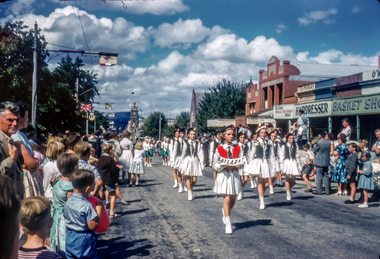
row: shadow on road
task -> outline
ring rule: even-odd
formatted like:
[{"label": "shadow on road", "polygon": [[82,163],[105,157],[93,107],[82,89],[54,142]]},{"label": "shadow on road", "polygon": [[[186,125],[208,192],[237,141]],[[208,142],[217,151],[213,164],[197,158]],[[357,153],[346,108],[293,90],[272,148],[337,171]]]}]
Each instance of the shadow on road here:
[{"label": "shadow on road", "polygon": [[291,198],[293,199],[302,200],[306,200],[316,198],[313,196],[298,196],[296,197]]},{"label": "shadow on road", "polygon": [[266,208],[271,207],[281,207],[290,206],[294,204],[293,202],[278,202],[276,203],[267,203],[265,204]]},{"label": "shadow on road", "polygon": [[[194,199],[203,199],[212,198],[216,198],[220,197],[216,194],[212,194],[214,195],[209,195],[199,196],[195,196]],[[196,194],[195,192],[194,194]]]},{"label": "shadow on road", "polygon": [[196,192],[200,191],[198,192],[203,191],[211,191],[212,189],[213,188],[208,188],[200,189],[194,188],[192,189]]},{"label": "shadow on road", "polygon": [[151,184],[140,184],[140,187],[145,187],[159,185],[163,185],[163,183],[153,183]]},{"label": "shadow on road", "polygon": [[260,226],[258,225],[264,226],[269,225],[273,225],[270,219],[266,220],[255,220],[238,223],[236,223],[232,224],[235,230],[236,231],[242,229],[250,228],[256,226]]},{"label": "shadow on road", "polygon": [[149,244],[150,242],[146,239],[142,239],[129,242],[126,241],[118,242],[119,239],[123,239],[125,237],[117,237],[112,239],[104,240],[98,240],[97,247],[98,245],[98,254],[99,258],[116,259],[127,258],[133,256],[149,256],[150,254],[149,249],[153,248],[153,245]]},{"label": "shadow on road", "polygon": [[141,199],[138,199],[129,201],[127,202],[134,203],[140,202],[143,200]]}]

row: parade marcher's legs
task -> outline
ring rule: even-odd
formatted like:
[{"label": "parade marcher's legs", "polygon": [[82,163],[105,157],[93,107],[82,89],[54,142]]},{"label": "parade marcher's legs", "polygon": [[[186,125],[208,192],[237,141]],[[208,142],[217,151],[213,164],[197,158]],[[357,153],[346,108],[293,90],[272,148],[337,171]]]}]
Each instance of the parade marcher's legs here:
[{"label": "parade marcher's legs", "polygon": [[291,188],[294,186],[296,177],[297,176],[293,175],[286,174],[286,180],[285,184],[287,195],[287,200],[290,201],[292,199],[291,194]]}]

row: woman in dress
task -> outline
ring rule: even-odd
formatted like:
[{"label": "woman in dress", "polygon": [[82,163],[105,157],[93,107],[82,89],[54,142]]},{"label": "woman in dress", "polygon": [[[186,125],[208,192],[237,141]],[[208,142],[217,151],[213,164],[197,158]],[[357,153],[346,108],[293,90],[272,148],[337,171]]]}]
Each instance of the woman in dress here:
[{"label": "woman in dress", "polygon": [[174,163],[173,169],[177,172],[177,176],[179,188],[179,191],[177,192],[181,193],[185,191],[182,180],[182,178],[181,167],[180,169],[182,158],[181,160],[183,150],[183,146],[185,133],[185,129],[180,128],[179,132],[179,136],[177,140],[175,141],[174,145],[173,154],[175,158]]},{"label": "woman in dress", "polygon": [[133,143],[130,139],[131,133],[132,132],[126,131],[122,134],[123,139],[120,143],[120,146],[122,150],[122,153],[119,159],[119,165],[124,166],[122,170],[122,184],[124,183],[125,173],[127,170],[128,174],[128,179],[130,180],[131,178],[130,167],[132,163],[134,154],[133,147]]},{"label": "woman in dress", "polygon": [[193,198],[192,187],[194,187],[197,181],[197,176],[202,176],[202,172],[204,168],[204,162],[203,151],[201,146],[199,142],[195,141],[196,134],[193,128],[189,128],[187,132],[188,136],[188,140],[184,141],[183,147],[183,151],[181,157],[181,170],[183,177],[186,182],[188,193],[188,200],[192,202]]},{"label": "woman in dress", "polygon": [[145,164],[148,168],[150,164],[150,157],[149,148],[150,144],[149,146],[149,141],[148,137],[145,137],[145,141],[143,143],[143,147],[145,154]]},{"label": "woman in dress", "polygon": [[167,153],[168,145],[166,139],[166,137],[164,137],[162,142],[160,146],[161,150],[160,148],[160,154],[158,155],[162,156],[163,167],[164,166],[168,165],[167,164],[166,157],[167,157]]},{"label": "woman in dress", "polygon": [[[242,154],[242,156],[245,156],[248,160],[248,148],[249,148],[246,142],[246,136],[245,131],[242,131],[238,133],[238,144],[240,147]],[[245,172],[243,167],[239,169],[239,172],[241,184],[241,192],[238,194],[237,199],[238,200],[242,200],[244,196],[243,193],[243,189],[246,184],[248,180],[248,176],[249,174]]]},{"label": "woman in dress", "polygon": [[141,143],[137,143],[136,146],[135,155],[134,153],[133,161],[130,168],[131,175],[130,186],[132,186],[133,181],[134,177],[136,177],[136,181],[135,186],[139,186],[140,175],[144,174],[145,173],[144,166],[144,159],[145,153],[143,149],[142,150],[142,145]]},{"label": "woman in dress", "polygon": [[174,136],[174,138],[170,140],[169,149],[170,154],[169,161],[169,166],[173,168],[173,173],[174,183],[173,188],[177,188],[179,186],[178,183],[178,178],[177,171],[178,170],[174,169],[175,159],[175,155],[176,157],[174,150],[174,146],[179,137],[179,133],[178,129],[175,129]]},{"label": "woman in dress", "polygon": [[154,146],[155,146],[152,139],[150,139],[149,142],[148,150],[149,156],[149,167],[152,167],[152,159],[154,152]]},{"label": "woman in dress", "polygon": [[242,152],[239,145],[233,145],[232,142],[234,139],[234,134],[235,130],[233,125],[230,125],[222,130],[222,137],[224,141],[223,145],[219,146],[216,148],[213,160],[213,169],[217,171],[217,175],[215,183],[214,192],[223,195],[223,206],[222,213],[223,215],[222,220],[225,225],[225,234],[232,234],[232,226],[230,218],[230,213],[236,201],[236,197],[241,191],[241,185],[240,181],[239,170],[244,164],[237,164],[233,166],[229,166],[220,162],[220,158],[234,159],[242,157]]},{"label": "woman in dress", "polygon": [[260,201],[260,208],[261,210],[265,209],[264,196],[265,190],[268,185],[269,178],[273,178],[275,175],[275,169],[273,168],[274,162],[274,156],[272,147],[270,143],[266,138],[267,134],[267,125],[262,126],[260,125],[256,132],[258,136],[257,141],[252,142],[248,157],[248,164],[245,169],[246,172],[258,178],[258,193]]},{"label": "woman in dress", "polygon": [[[348,147],[346,143],[346,135],[342,133],[341,133],[338,138],[338,142],[339,146],[335,149],[334,156],[338,158],[336,159],[338,160],[335,166],[334,171],[332,178],[332,181],[338,183],[338,191],[336,195],[340,196],[345,195],[343,196],[347,196],[347,179],[346,164],[349,153]],[[343,189],[343,194],[342,192]]]},{"label": "woman in dress", "polygon": [[287,201],[291,201],[292,198],[291,193],[291,189],[295,184],[296,176],[300,175],[301,169],[301,165],[300,158],[297,145],[294,140],[294,136],[291,132],[285,136],[286,140],[285,144],[281,147],[280,154],[280,161],[281,171],[285,174],[286,178],[285,187],[286,187]]},{"label": "woman in dress", "polygon": [[276,177],[280,171],[279,155],[280,147],[280,141],[281,140],[277,139],[277,134],[273,131],[269,136],[271,147],[272,145],[274,158],[273,161],[273,165],[274,171],[275,173],[273,178],[269,178],[268,182],[270,191],[270,194],[274,194],[274,191],[273,184],[276,180]]}]

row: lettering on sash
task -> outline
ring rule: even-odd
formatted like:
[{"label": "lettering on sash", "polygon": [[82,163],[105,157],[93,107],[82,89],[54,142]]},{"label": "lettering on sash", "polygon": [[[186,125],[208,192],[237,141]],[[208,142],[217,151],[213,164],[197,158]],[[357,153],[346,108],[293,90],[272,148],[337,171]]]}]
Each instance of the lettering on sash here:
[{"label": "lettering on sash", "polygon": [[219,157],[218,162],[219,162],[223,165],[232,166],[241,165],[245,163],[246,161],[246,157],[244,157],[246,156],[234,159],[222,158],[224,157]]}]

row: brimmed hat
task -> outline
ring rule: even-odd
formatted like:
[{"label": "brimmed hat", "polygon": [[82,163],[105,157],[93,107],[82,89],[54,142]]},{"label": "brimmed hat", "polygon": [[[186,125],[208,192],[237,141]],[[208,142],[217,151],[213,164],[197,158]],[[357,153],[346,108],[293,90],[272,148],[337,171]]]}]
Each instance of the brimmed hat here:
[{"label": "brimmed hat", "polygon": [[267,129],[269,125],[267,124],[259,124],[258,129],[257,128],[256,133],[262,130],[263,129],[267,130]]},{"label": "brimmed hat", "polygon": [[223,128],[221,131],[223,133],[229,130],[235,130],[235,129],[234,125],[230,124],[232,125],[229,125]]}]

